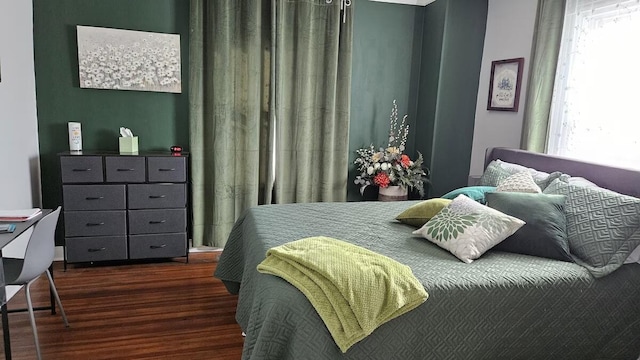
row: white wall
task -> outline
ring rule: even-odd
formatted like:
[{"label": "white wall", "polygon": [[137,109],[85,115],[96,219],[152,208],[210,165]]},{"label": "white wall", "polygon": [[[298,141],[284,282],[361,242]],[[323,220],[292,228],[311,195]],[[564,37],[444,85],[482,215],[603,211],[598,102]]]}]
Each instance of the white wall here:
[{"label": "white wall", "polygon": [[[531,52],[537,7],[537,1],[529,0],[489,0],[488,7],[488,15],[478,95],[470,171],[470,176],[482,174],[483,168],[485,148],[498,146],[519,148],[523,121],[529,65],[531,60]],[[524,70],[518,112],[492,111],[487,110],[487,104],[491,67],[491,61],[515,58],[524,57]]]},{"label": "white wall", "polygon": [[3,169],[0,173],[0,209],[10,209],[40,207],[41,201],[40,188],[39,155],[37,125],[34,63],[33,42],[33,16],[32,1],[14,0],[2,1],[0,3],[0,144],[0,163]]}]

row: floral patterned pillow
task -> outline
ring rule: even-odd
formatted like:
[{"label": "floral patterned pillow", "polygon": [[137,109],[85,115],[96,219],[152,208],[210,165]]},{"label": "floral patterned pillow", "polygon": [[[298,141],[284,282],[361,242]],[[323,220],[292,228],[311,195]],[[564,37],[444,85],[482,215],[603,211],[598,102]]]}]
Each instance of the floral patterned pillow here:
[{"label": "floral patterned pillow", "polygon": [[413,234],[420,235],[441,247],[449,251],[465,263],[470,263],[474,260],[479,258],[482,254],[511,235],[526,223],[519,219],[483,205],[463,195],[459,195],[453,201]]}]

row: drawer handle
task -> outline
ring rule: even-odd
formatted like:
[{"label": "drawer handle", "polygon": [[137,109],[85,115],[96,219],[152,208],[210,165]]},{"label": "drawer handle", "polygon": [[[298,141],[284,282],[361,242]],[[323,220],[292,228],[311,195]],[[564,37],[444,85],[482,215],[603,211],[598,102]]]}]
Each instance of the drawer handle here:
[{"label": "drawer handle", "polygon": [[107,249],[104,247],[100,247],[102,248],[90,248],[89,247],[88,252],[97,252],[104,251]]},{"label": "drawer handle", "polygon": [[176,169],[174,168],[160,168],[159,171],[176,171]]},{"label": "drawer handle", "polygon": [[93,169],[89,168],[76,168],[72,169],[72,171],[77,172],[83,172],[90,171]]},{"label": "drawer handle", "polygon": [[122,172],[131,171],[135,171],[135,169],[133,168],[118,168],[117,171]]},{"label": "drawer handle", "polygon": [[161,244],[163,245],[152,245],[151,244],[150,249],[161,249],[166,247],[167,245],[165,244]]},{"label": "drawer handle", "polygon": [[100,200],[105,198],[102,196],[98,196],[100,197],[87,197],[84,199],[89,200]]},{"label": "drawer handle", "polygon": [[101,226],[105,224],[104,222],[99,222],[101,223],[87,223],[86,226]]},{"label": "drawer handle", "polygon": [[162,224],[166,222],[166,220],[155,221],[151,220],[153,221],[149,221],[149,224]]},{"label": "drawer handle", "polygon": [[167,196],[165,195],[149,195],[149,198],[153,199],[157,199],[164,198]]}]

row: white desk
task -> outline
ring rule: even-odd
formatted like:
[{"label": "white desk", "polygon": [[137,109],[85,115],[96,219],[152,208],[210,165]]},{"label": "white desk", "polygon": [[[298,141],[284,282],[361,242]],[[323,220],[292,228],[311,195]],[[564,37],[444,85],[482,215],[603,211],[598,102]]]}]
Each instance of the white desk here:
[{"label": "white desk", "polygon": [[[51,209],[43,209],[41,214],[30,220],[23,222],[0,222],[1,223],[16,223],[16,229],[11,233],[6,233],[0,234],[0,299],[2,318],[2,324],[4,343],[5,360],[11,359],[10,339],[8,319],[8,314],[6,302],[7,302],[7,290],[4,277],[4,270],[2,264],[2,249],[14,240],[25,231],[39,221],[43,217],[51,212]],[[52,303],[52,312],[53,310],[53,301]]]}]

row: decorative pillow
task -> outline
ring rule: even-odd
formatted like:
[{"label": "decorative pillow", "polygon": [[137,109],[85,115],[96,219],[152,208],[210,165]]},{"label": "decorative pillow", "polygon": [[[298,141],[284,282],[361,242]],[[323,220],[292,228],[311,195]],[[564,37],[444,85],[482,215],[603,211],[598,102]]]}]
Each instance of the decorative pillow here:
[{"label": "decorative pillow", "polygon": [[535,193],[541,193],[542,191],[539,186],[535,183],[533,178],[531,174],[527,172],[519,172],[511,175],[499,183],[497,187],[496,191],[501,192],[512,192]]},{"label": "decorative pillow", "polygon": [[487,206],[525,221],[527,223],[506,239],[495,246],[494,250],[505,251],[566,261],[572,261],[569,249],[566,230],[566,218],[564,212],[565,195],[555,195],[509,192],[496,192],[487,194]]},{"label": "decorative pillow", "polygon": [[538,186],[543,190],[554,179],[561,175],[561,172],[548,173],[540,171],[517,164],[506,162],[498,159],[491,161],[483,173],[479,181],[479,185],[486,186],[498,186],[499,183],[514,173],[523,172],[529,172]]},{"label": "decorative pillow", "polygon": [[593,276],[598,277],[606,276],[619,268],[633,251],[640,243],[640,199],[618,193],[598,187],[570,183],[562,179],[555,179],[543,193],[566,195],[565,212],[567,219],[567,231],[570,250],[576,262],[589,270]]},{"label": "decorative pillow", "polygon": [[413,205],[401,213],[395,218],[400,222],[418,227],[422,226],[429,220],[445,207],[450,204],[452,200],[440,198],[434,198],[432,199],[426,200]]},{"label": "decorative pillow", "polygon": [[568,174],[566,174],[562,173],[562,174],[557,177],[568,184],[583,186],[596,187],[599,187],[596,184],[582,177],[575,177]]},{"label": "decorative pillow", "polygon": [[465,263],[470,263],[491,248],[512,234],[526,223],[521,220],[480,204],[464,195],[458,195],[453,201],[413,234],[420,235],[441,247],[448,250]]},{"label": "decorative pillow", "polygon": [[479,181],[479,186],[492,186],[496,187],[502,181],[511,175],[515,171],[510,171],[500,166],[496,160],[492,160],[486,168],[481,177]]},{"label": "decorative pillow", "polygon": [[495,191],[497,187],[493,186],[469,186],[456,189],[442,196],[441,198],[448,199],[455,199],[458,195],[462,194],[482,204],[486,204],[485,193]]}]

